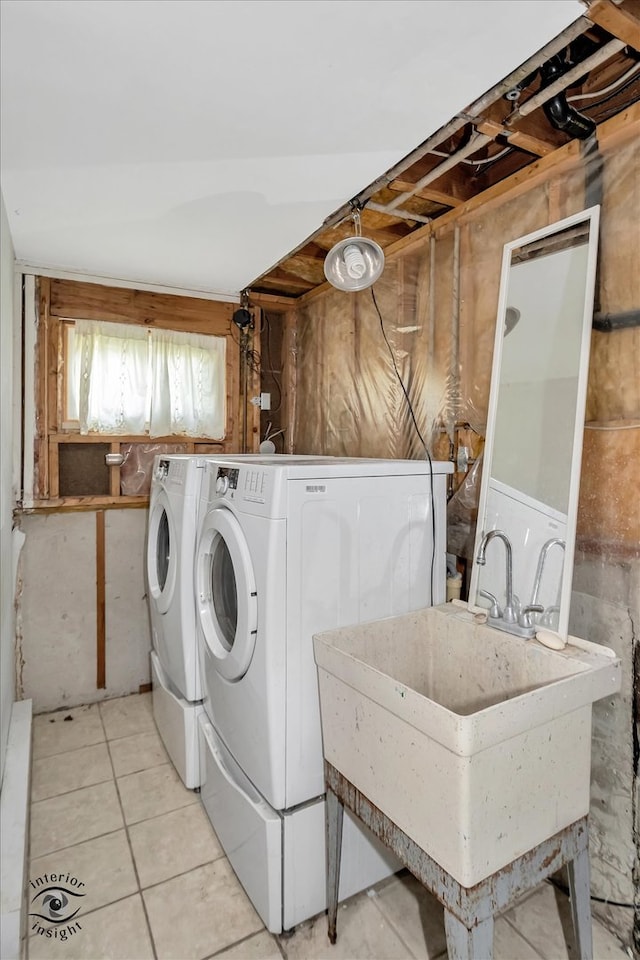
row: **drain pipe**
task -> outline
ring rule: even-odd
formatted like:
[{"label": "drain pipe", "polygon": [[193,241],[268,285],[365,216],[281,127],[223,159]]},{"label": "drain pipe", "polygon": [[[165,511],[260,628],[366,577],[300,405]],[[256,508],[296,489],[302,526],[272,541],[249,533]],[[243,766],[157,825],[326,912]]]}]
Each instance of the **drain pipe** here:
[{"label": "drain pipe", "polygon": [[[594,120],[581,114],[567,102],[567,93],[563,90],[557,93],[543,104],[543,110],[548,120],[552,126],[574,138],[585,140],[594,134],[596,129],[596,124]],[[556,55],[546,62],[540,70],[542,88],[549,86],[566,72],[560,57]]]}]

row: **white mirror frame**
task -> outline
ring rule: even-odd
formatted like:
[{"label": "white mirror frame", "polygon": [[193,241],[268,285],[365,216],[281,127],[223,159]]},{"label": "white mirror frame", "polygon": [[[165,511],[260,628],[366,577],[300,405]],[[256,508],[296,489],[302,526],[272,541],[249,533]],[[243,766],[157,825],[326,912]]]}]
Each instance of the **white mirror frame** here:
[{"label": "white mirror frame", "polygon": [[511,241],[504,246],[495,338],[482,477],[469,594],[469,608],[475,612],[486,612],[486,608],[475,605],[479,582],[479,569],[476,559],[484,533],[491,475],[502,356],[512,254],[514,250],[550,236],[584,222],[589,222],[589,236],[587,265],[585,279],[585,295],[578,379],[576,395],[576,409],[567,515],[566,536],[560,595],[560,608],[557,632],[562,639],[567,640],[573,572],[587,386],[597,260],[600,206],[594,206],[537,231]]}]

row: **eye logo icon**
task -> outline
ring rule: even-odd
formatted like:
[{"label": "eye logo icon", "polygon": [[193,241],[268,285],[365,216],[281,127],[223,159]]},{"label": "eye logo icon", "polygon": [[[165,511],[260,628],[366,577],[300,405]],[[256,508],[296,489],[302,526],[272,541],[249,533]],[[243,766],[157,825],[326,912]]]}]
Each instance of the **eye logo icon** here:
[{"label": "eye logo icon", "polygon": [[58,924],[67,922],[74,918],[80,909],[80,904],[76,906],[72,898],[82,897],[85,895],[60,887],[50,887],[38,892],[32,899],[32,904],[42,912],[32,910],[29,915]]},{"label": "eye logo icon", "polygon": [[74,920],[82,907],[83,898],[87,895],[82,890],[84,883],[69,873],[57,874],[47,874],[30,881],[30,886],[35,892],[31,898],[29,916],[33,918],[31,929],[32,933],[49,938],[59,939],[65,941],[82,929],[80,923]]}]

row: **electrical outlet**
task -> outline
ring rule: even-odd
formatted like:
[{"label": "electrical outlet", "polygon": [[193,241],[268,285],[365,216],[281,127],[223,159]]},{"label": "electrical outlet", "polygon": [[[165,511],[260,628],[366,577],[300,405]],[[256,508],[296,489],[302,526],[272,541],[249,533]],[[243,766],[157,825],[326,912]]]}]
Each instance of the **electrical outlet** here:
[{"label": "electrical outlet", "polygon": [[260,406],[263,411],[267,411],[271,409],[271,394],[267,392],[262,392],[260,396]]}]

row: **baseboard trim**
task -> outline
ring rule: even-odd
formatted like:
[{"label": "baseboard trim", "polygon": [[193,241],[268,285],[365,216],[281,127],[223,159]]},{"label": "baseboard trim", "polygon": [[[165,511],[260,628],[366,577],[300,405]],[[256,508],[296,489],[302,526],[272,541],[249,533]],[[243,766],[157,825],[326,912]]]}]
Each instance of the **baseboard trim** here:
[{"label": "baseboard trim", "polygon": [[32,729],[32,700],[23,700],[13,704],[8,735],[4,772],[0,797],[0,883],[1,897],[0,920],[0,956],[5,960],[16,960],[20,958],[25,915],[23,909],[26,885],[26,874],[29,828],[29,813]]}]

